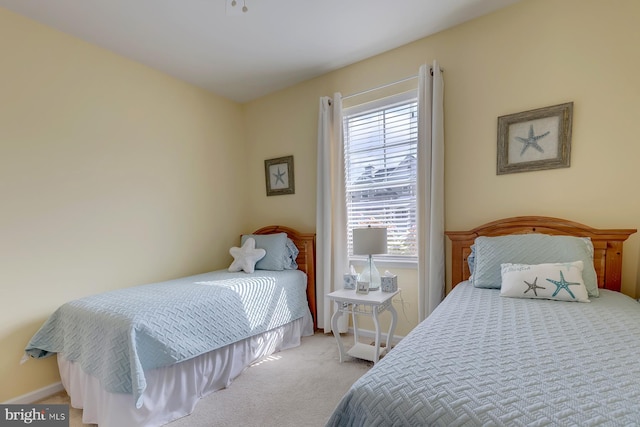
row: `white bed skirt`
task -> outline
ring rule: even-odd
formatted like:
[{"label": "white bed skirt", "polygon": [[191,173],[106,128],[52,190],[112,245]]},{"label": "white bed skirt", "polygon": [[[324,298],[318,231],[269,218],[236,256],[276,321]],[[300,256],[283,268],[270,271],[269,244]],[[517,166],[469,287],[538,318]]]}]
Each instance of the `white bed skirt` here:
[{"label": "white bed skirt", "polygon": [[189,360],[174,365],[145,372],[147,387],[143,395],[143,403],[141,408],[135,408],[135,400],[132,394],[111,393],[102,389],[97,378],[87,374],[76,364],[69,361],[61,354],[57,356],[62,383],[70,397],[72,407],[83,409],[83,423],[97,424],[101,427],[144,426],[160,426],[190,414],[201,398],[226,387],[249,365],[259,359],[279,351],[299,346],[301,336],[313,335],[313,322],[310,314],[302,318],[281,327],[210,352]]}]

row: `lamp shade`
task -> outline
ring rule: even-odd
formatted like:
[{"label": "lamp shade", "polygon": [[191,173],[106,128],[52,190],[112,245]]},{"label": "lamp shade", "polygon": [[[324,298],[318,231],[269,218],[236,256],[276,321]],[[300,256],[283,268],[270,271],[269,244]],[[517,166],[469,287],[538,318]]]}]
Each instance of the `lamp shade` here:
[{"label": "lamp shade", "polygon": [[353,255],[360,255],[383,254],[387,252],[387,228],[378,228],[368,227],[366,228],[357,228],[353,229]]}]

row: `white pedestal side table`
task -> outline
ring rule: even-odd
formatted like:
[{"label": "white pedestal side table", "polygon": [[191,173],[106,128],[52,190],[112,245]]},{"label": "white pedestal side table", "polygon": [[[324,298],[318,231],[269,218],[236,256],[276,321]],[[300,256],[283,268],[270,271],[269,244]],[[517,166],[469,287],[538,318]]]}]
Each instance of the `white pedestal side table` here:
[{"label": "white pedestal side table", "polygon": [[[392,304],[393,297],[399,293],[400,289],[394,292],[373,291],[363,295],[353,290],[341,289],[330,293],[326,296],[336,303],[336,310],[332,317],[331,324],[334,335],[338,343],[340,362],[344,361],[347,354],[353,357],[368,360],[376,363],[390,348],[391,340],[394,333],[397,321],[397,313]],[[345,352],[343,341],[338,331],[338,320],[344,313],[349,313],[353,316],[354,344],[349,350]],[[374,345],[359,343],[358,315],[372,316],[375,327],[375,341]],[[386,346],[381,351],[380,346],[381,335],[378,315],[386,310],[390,311],[392,318],[386,341]]]}]

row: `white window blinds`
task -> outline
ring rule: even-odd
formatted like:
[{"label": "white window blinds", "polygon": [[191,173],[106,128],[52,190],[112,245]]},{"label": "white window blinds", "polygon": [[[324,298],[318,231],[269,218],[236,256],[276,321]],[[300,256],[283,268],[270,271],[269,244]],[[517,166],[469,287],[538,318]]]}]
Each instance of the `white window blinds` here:
[{"label": "white window blinds", "polygon": [[417,141],[417,100],[414,91],[344,110],[345,175],[348,239],[349,254],[353,254],[352,237],[352,229],[369,225],[387,227],[388,257],[413,258],[417,256],[416,241]]}]

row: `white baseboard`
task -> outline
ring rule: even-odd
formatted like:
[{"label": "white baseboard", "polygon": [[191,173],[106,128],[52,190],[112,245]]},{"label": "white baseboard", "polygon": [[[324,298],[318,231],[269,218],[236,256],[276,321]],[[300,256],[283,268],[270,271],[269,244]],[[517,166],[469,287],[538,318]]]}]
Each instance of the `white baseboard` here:
[{"label": "white baseboard", "polygon": [[64,390],[64,388],[61,382],[58,382],[42,388],[26,394],[19,396],[10,400],[3,402],[3,404],[30,404],[36,402],[54,394]]}]

